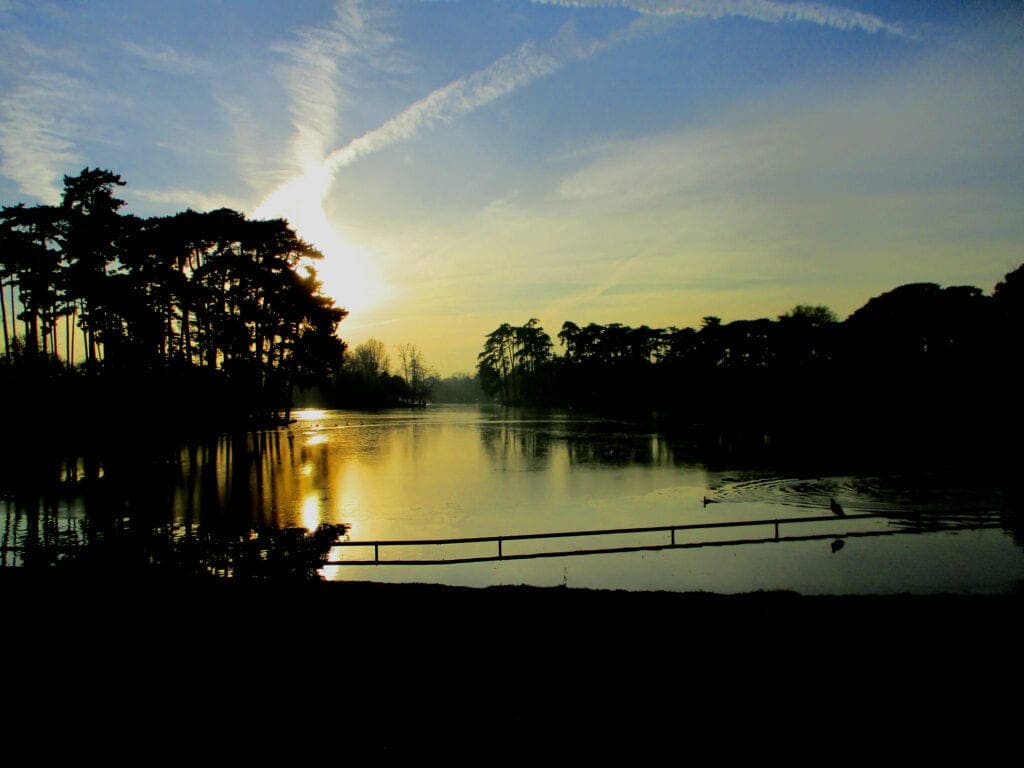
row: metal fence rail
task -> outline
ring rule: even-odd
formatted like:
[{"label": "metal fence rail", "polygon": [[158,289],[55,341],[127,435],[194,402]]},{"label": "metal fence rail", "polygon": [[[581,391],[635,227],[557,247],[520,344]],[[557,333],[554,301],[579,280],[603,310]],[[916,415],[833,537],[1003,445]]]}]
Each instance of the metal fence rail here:
[{"label": "metal fence rail", "polygon": [[[925,523],[898,518],[914,527],[879,531],[851,531],[781,536],[780,527],[824,522],[836,524],[859,519],[895,519],[889,514],[847,514],[843,517],[822,516],[657,526],[494,536],[435,539],[402,539],[336,542],[331,548],[374,548],[373,559],[333,559],[326,561],[326,566],[379,565],[443,565],[615,553],[747,544],[880,536],[935,531],[971,530],[999,527],[997,523],[982,522],[947,525],[936,519]],[[506,553],[502,547],[506,542],[519,541],[612,536],[645,533],[669,533],[669,539],[661,543],[521,553]],[[433,559],[381,559],[381,550],[396,547],[481,544],[496,543],[496,553],[488,555]],[[753,527],[770,527],[774,535],[698,542],[677,542],[676,532]]]}]

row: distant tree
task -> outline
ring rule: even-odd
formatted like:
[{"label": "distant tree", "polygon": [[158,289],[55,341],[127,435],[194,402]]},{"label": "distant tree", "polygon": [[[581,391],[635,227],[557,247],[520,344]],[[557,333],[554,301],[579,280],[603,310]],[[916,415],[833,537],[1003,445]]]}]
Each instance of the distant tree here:
[{"label": "distant tree", "polygon": [[426,364],[420,351],[416,345],[409,343],[403,343],[396,348],[402,377],[408,386],[411,402],[418,405],[425,404],[437,379],[436,375]]},{"label": "distant tree", "polygon": [[819,327],[838,322],[838,318],[831,309],[823,305],[796,305],[793,309],[779,317],[779,321],[796,321],[811,327]]},{"label": "distant tree", "polygon": [[1005,275],[1004,280],[999,282],[994,288],[992,298],[1005,328],[1013,328],[1013,334],[1019,334],[1024,327],[1024,263],[1015,270]]},{"label": "distant tree", "polygon": [[478,403],[484,401],[486,396],[482,388],[478,377],[462,373],[439,379],[436,383],[431,393],[431,400],[436,403]]},{"label": "distant tree", "polygon": [[516,327],[504,323],[485,337],[484,349],[478,356],[478,372],[483,390],[492,396],[497,396],[503,404],[512,405],[525,401],[532,402],[541,396],[551,356],[551,340],[536,318],[531,318],[525,325]]},{"label": "distant tree", "polygon": [[515,352],[514,331],[510,324],[504,323],[485,337],[484,348],[478,356],[478,372],[483,388],[489,395],[498,397],[502,403],[509,404],[517,401],[518,395],[515,378],[516,356]]},{"label": "distant tree", "polygon": [[383,342],[374,338],[372,338],[354,348],[348,362],[353,369],[368,379],[373,380],[390,373],[390,360]]},{"label": "distant tree", "polygon": [[838,318],[830,308],[822,305],[796,305],[792,310],[779,316],[779,326],[775,341],[777,359],[784,367],[797,368],[822,363],[831,359],[834,353],[835,329],[838,324]]},{"label": "distant tree", "polygon": [[112,295],[105,284],[108,268],[117,263],[120,255],[119,250],[125,222],[118,212],[125,202],[113,196],[113,187],[126,185],[123,179],[110,171],[85,167],[77,176],[65,176],[61,207],[65,220],[63,251],[67,269],[69,291],[72,297],[70,312],[71,318],[77,318],[85,339],[86,360],[94,366],[98,359],[100,345],[105,340],[116,341],[122,330],[106,310]]},{"label": "distant tree", "polygon": [[557,335],[561,345],[565,347],[565,357],[570,360],[576,359],[577,354],[577,342],[580,336],[580,329],[578,325],[570,321],[566,321]]},{"label": "distant tree", "polygon": [[[17,210],[24,205],[13,208],[4,207],[0,212],[0,317],[3,326],[2,333],[5,360],[10,364],[11,358],[11,343],[17,329],[14,323],[14,289],[22,255],[22,241],[16,230],[15,218]],[[4,288],[10,289],[10,310],[8,310],[7,295]],[[8,330],[8,315],[11,319],[11,331]]]},{"label": "distant tree", "polygon": [[1005,275],[1004,280],[996,284],[993,291],[993,297],[1001,301],[1009,301],[1024,302],[1024,263],[1011,272]]}]

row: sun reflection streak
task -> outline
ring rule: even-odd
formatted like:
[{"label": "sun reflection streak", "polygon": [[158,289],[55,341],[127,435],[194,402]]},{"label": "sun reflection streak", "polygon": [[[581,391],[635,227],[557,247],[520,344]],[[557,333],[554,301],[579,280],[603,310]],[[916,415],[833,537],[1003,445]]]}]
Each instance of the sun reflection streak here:
[{"label": "sun reflection streak", "polygon": [[309,408],[311,409],[297,409],[293,411],[293,417],[298,421],[319,421],[326,418],[326,412],[323,410]]},{"label": "sun reflection streak", "polygon": [[301,508],[301,518],[302,526],[309,531],[313,531],[320,526],[320,498],[318,494],[314,493],[306,496],[303,500]]}]

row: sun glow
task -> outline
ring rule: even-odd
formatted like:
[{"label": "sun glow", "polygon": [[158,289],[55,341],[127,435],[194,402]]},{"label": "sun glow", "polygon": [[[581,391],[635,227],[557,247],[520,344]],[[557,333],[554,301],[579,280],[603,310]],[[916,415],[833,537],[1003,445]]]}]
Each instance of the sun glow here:
[{"label": "sun glow", "polygon": [[301,526],[311,532],[320,526],[320,499],[317,493],[313,493],[306,496],[303,500],[301,508]]},{"label": "sun glow", "polygon": [[295,409],[293,412],[293,417],[298,421],[318,421],[323,420],[326,416],[326,412],[320,409],[305,408],[301,409]]},{"label": "sun glow", "polygon": [[323,291],[350,312],[367,311],[389,295],[386,287],[371,265],[370,254],[363,248],[351,242],[330,222],[324,209],[324,201],[334,182],[325,167],[321,164],[308,167],[306,171],[273,191],[254,211],[254,219],[285,218],[302,239],[314,246],[325,256],[313,264],[323,285]]}]

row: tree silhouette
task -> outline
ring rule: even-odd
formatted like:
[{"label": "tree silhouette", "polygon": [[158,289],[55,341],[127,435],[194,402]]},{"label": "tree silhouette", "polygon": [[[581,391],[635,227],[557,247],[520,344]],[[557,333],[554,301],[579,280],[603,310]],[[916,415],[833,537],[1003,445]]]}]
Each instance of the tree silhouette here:
[{"label": "tree silhouette", "polygon": [[478,371],[482,388],[491,396],[498,396],[502,403],[509,405],[541,401],[549,390],[547,376],[551,359],[552,342],[535,317],[522,326],[514,327],[506,323],[487,335],[483,351],[478,356]]},{"label": "tree silhouette", "polygon": [[[743,431],[758,445],[771,443],[806,455],[822,445],[850,456],[861,453],[926,462],[960,454],[969,445],[975,456],[993,458],[992,449],[1024,422],[1019,396],[1015,391],[1017,358],[1024,335],[1024,264],[999,283],[989,297],[976,287],[918,283],[899,286],[871,299],[841,323],[828,306],[799,304],[777,318],[723,322],[718,316],[704,316],[699,329],[564,322],[557,336],[564,351],[560,357],[528,356],[522,339],[548,337],[534,320],[520,328],[504,323],[486,336],[478,361],[479,380],[489,396],[505,404],[558,405],[604,413],[628,413],[693,431],[697,427],[722,444],[722,430],[730,432],[729,444]],[[877,446],[878,434],[891,438]]]},{"label": "tree silhouette", "polygon": [[[239,212],[223,209],[204,214],[189,210],[173,216],[142,219],[119,212],[124,204],[113,192],[125,182],[111,171],[85,168],[77,176],[66,176],[60,206],[5,207],[0,215],[0,279],[5,359],[12,366],[15,351],[25,360],[63,357],[63,365],[99,377],[84,400],[100,411],[100,402],[146,390],[163,399],[168,414],[192,412],[192,418],[207,420],[219,409],[227,422],[288,418],[295,389],[330,378],[341,362],[345,344],[337,337],[337,327],[347,313],[323,295],[310,262],[322,257],[282,220],[251,221]],[[21,383],[30,399],[34,385],[27,379]],[[57,331],[64,319],[63,350]],[[85,385],[61,383],[82,393]],[[76,329],[81,332],[81,350],[76,349]],[[19,342],[15,318],[23,323]]]}]

